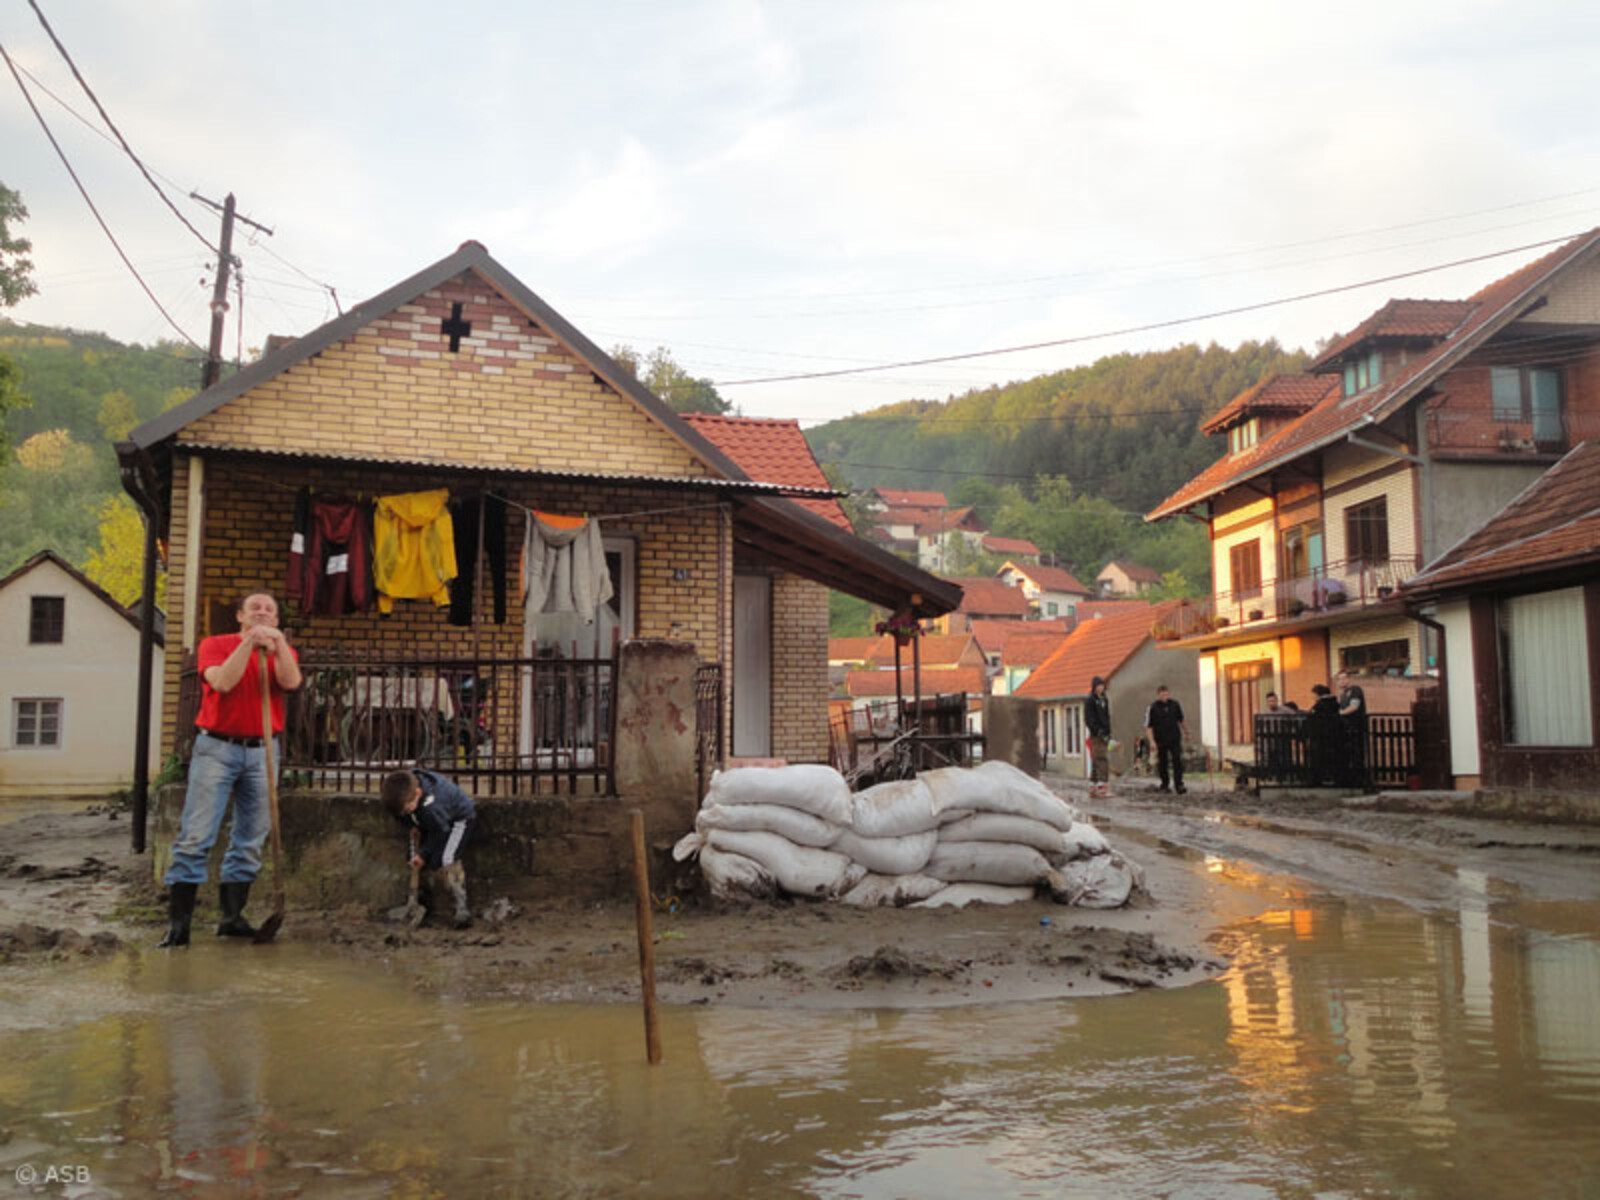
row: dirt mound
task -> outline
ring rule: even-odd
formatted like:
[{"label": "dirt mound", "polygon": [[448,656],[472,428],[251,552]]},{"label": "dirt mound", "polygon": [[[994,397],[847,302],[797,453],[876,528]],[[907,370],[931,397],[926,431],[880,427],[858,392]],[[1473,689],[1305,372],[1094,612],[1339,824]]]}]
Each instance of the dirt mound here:
[{"label": "dirt mound", "polygon": [[73,929],[51,928],[30,924],[19,924],[0,928],[0,963],[22,955],[33,954],[46,954],[52,957],[89,956],[113,951],[121,945],[121,940],[113,933],[103,930],[87,936]]},{"label": "dirt mound", "polygon": [[947,959],[940,955],[932,954],[913,957],[901,948],[890,945],[881,945],[871,953],[853,957],[845,963],[829,972],[831,977],[841,980],[864,981],[871,980],[885,982],[894,980],[927,978],[952,979],[963,977],[970,969],[971,961]]}]

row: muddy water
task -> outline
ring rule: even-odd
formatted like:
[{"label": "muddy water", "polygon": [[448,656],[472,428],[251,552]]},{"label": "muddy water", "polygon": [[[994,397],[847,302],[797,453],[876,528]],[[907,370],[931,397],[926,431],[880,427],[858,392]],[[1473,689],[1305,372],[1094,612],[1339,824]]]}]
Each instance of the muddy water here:
[{"label": "muddy water", "polygon": [[690,1006],[666,1012],[664,1067],[644,1067],[639,1015],[631,1008],[531,1008],[416,995],[380,970],[304,946],[198,946],[186,954],[133,953],[84,967],[0,971],[0,1180],[22,1168],[76,1170],[81,1195],[282,1195],[379,1197],[555,1195],[916,1197],[1095,1196],[1600,1196],[1600,912],[1593,903],[1521,903],[1485,878],[1466,876],[1458,910],[1424,914],[1396,905],[1297,901],[1226,931],[1236,965],[1219,980],[1176,991],[986,1009],[790,1013]]}]

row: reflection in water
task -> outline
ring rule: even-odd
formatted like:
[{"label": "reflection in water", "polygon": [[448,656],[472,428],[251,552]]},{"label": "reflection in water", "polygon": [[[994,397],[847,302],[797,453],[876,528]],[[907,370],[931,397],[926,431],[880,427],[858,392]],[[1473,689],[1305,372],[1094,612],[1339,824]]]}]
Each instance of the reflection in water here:
[{"label": "reflection in water", "polygon": [[[646,1068],[633,1008],[532,1008],[420,997],[379,971],[304,947],[198,947],[188,955],[134,953],[64,975],[0,974],[0,1177],[28,1160],[86,1163],[106,1194],[561,1195],[1083,1196],[1169,1194],[1236,1196],[1405,1194],[1495,1196],[1600,1194],[1600,943],[1593,938],[1598,906],[1497,903],[1486,880],[1464,877],[1458,919],[1285,895],[1284,907],[1235,928],[1236,964],[1215,983],[1171,992],[981,1009],[838,1013],[680,1008],[665,1013],[666,1066]],[[107,1012],[47,1031],[32,1018],[48,1002],[64,1013]]]}]

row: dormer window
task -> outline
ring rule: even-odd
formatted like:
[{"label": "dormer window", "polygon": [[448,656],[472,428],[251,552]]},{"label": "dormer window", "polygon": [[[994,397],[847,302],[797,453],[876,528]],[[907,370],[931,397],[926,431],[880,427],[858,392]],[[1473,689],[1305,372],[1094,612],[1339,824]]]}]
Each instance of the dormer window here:
[{"label": "dormer window", "polygon": [[1355,395],[1376,386],[1381,381],[1381,353],[1375,350],[1363,358],[1347,363],[1344,369],[1344,396]]},{"label": "dormer window", "polygon": [[1231,455],[1237,455],[1256,445],[1259,439],[1259,418],[1250,419],[1229,429],[1229,451]]}]

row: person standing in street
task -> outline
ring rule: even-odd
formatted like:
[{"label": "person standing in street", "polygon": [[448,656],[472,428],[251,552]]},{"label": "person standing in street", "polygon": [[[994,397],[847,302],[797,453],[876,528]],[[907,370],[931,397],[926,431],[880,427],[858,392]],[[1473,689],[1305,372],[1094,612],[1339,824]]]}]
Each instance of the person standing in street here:
[{"label": "person standing in street", "polygon": [[1106,682],[1102,677],[1096,676],[1092,679],[1090,696],[1085,700],[1084,719],[1087,746],[1090,758],[1091,796],[1107,796],[1110,770],[1109,755],[1112,732],[1110,707]]},{"label": "person standing in street", "polygon": [[1349,671],[1341,669],[1334,680],[1339,685],[1338,706],[1342,728],[1344,749],[1345,784],[1366,790],[1369,785],[1367,756],[1368,734],[1368,712],[1363,689],[1357,684]]},{"label": "person standing in street", "polygon": [[[240,632],[206,637],[199,646],[196,665],[203,688],[181,822],[164,879],[169,895],[169,926],[160,948],[187,947],[198,888],[207,879],[209,855],[232,797],[233,811],[229,845],[220,869],[218,936],[254,937],[256,931],[242,915],[250,889],[259,870],[262,846],[271,827],[263,741],[283,732],[286,693],[299,687],[302,680],[296,653],[278,626],[279,612],[275,598],[267,592],[252,592],[241,599],[235,613]],[[263,729],[261,665],[264,653],[268,664],[272,729]]]},{"label": "person standing in street", "polygon": [[1178,795],[1187,793],[1183,777],[1183,745],[1188,736],[1183,711],[1179,702],[1171,698],[1169,690],[1165,684],[1158,686],[1155,698],[1147,708],[1144,723],[1146,736],[1156,748],[1160,783],[1158,791],[1164,793],[1169,792],[1169,774],[1173,789]]}]

